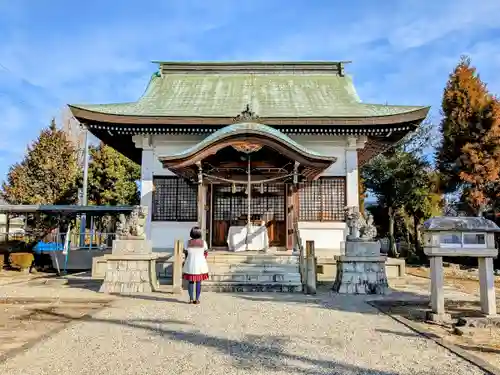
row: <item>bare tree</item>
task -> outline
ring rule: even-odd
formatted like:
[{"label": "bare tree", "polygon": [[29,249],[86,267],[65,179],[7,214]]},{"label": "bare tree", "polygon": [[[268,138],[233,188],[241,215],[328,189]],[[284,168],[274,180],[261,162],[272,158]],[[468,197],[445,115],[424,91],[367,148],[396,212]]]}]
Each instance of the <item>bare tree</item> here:
[{"label": "bare tree", "polygon": [[66,134],[69,141],[73,146],[76,151],[77,155],[77,161],[79,166],[83,168],[84,159],[85,133],[80,124],[73,116],[70,111],[68,107],[64,107],[62,114],[62,129]]}]

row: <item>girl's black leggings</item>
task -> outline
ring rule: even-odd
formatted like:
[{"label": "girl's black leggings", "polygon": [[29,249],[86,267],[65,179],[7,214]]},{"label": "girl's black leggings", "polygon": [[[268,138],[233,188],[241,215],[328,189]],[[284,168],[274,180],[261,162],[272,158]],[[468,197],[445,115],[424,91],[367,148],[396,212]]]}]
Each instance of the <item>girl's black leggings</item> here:
[{"label": "girl's black leggings", "polygon": [[[189,297],[191,301],[198,301],[201,293],[201,281],[196,282],[192,281],[189,281],[188,289]],[[196,298],[194,298],[194,284],[196,284]]]}]

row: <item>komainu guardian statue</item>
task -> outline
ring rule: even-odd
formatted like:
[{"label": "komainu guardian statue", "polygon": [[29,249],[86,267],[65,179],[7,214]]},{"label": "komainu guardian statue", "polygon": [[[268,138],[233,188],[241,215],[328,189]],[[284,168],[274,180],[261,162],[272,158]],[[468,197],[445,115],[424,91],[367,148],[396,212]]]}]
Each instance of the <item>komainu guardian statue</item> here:
[{"label": "komainu guardian statue", "polygon": [[346,239],[348,241],[372,241],[376,237],[377,233],[376,228],[373,222],[373,216],[369,213],[366,218],[360,212],[358,207],[355,206],[345,207],[345,212],[346,224],[348,228],[349,232]]},{"label": "komainu guardian statue", "polygon": [[147,216],[147,206],[134,206],[132,211],[127,218],[124,214],[120,214],[119,219],[117,223],[116,228],[117,239],[145,239],[145,227]]}]

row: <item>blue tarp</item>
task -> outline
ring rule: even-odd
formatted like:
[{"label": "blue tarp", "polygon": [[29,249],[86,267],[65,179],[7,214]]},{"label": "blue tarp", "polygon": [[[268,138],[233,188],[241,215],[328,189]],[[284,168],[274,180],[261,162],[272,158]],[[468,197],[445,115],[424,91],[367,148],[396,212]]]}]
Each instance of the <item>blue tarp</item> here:
[{"label": "blue tarp", "polygon": [[34,247],[34,251],[37,253],[46,252],[63,251],[64,245],[60,243],[53,242],[43,243],[45,242],[40,242]]}]

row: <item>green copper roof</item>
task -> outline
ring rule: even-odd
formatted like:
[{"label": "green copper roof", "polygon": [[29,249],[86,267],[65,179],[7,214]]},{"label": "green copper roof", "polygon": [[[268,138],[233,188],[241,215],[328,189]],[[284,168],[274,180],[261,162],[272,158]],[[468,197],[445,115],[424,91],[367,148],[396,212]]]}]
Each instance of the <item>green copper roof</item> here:
[{"label": "green copper roof", "polygon": [[305,155],[315,158],[329,158],[329,157],[308,149],[298,143],[280,131],[266,125],[258,123],[246,122],[226,126],[213,133],[194,146],[175,154],[164,157],[165,160],[170,159],[176,159],[189,156],[222,139],[239,134],[252,134],[268,136],[288,145],[297,151]]},{"label": "green copper roof", "polygon": [[326,71],[261,71],[179,72],[174,70],[160,74],[153,74],[145,93],[138,101],[129,103],[90,105],[73,105],[73,107],[109,115],[193,117],[235,117],[249,104],[252,111],[260,117],[362,117],[385,116],[409,113],[425,107],[399,106],[361,103],[354,86],[351,77]]}]

